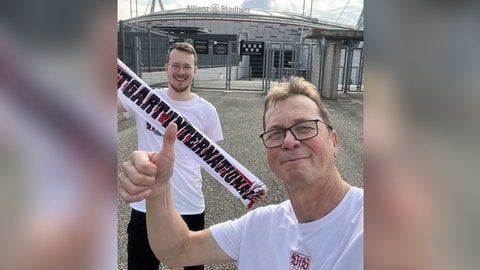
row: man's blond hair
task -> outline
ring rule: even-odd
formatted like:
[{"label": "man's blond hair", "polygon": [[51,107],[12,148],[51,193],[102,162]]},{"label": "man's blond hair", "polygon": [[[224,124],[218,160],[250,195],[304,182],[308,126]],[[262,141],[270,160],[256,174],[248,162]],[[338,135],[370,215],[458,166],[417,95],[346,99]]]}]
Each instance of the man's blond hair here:
[{"label": "man's blond hair", "polygon": [[317,89],[313,84],[307,81],[301,77],[291,77],[288,83],[280,86],[273,87],[268,93],[265,99],[264,105],[263,124],[264,130],[266,126],[265,119],[265,114],[270,107],[274,106],[279,101],[284,100],[290,97],[297,95],[301,95],[305,96],[314,101],[318,108],[320,116],[327,125],[331,126],[330,116],[324,105],[321,101],[321,99]]}]

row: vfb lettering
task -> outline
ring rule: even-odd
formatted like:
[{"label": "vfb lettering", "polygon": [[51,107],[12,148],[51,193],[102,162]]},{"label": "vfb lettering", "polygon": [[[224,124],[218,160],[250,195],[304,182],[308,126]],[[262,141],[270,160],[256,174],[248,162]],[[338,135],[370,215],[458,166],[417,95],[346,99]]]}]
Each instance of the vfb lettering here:
[{"label": "vfb lettering", "polygon": [[308,270],[310,265],[311,259],[311,257],[307,256],[297,252],[291,251],[290,262],[290,270]]}]

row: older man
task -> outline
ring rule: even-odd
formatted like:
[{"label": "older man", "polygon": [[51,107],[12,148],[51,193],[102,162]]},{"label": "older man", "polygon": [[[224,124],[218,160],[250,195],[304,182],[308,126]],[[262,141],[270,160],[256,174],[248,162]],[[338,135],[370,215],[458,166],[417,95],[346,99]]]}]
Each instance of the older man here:
[{"label": "older man", "polygon": [[218,263],[238,261],[238,269],[363,269],[363,190],[349,185],[341,177],[335,164],[338,153],[338,143],[337,132],[332,128],[328,113],[321,101],[315,86],[301,78],[293,78],[289,84],[272,89],[266,97],[264,113],[264,132],[261,137],[266,148],[268,163],[271,169],[282,182],[290,199],[285,202],[256,209],[235,220],[217,224],[205,230],[194,232],[189,230],[175,209],[171,196],[170,183],[175,155],[174,146],[176,127],[173,123],[166,130],[163,150],[158,153],[134,152],[129,161],[123,164],[123,171],[119,176],[119,191],[123,199],[133,201],[146,198],[148,237],[153,250],[162,261],[170,265],[185,265]]}]

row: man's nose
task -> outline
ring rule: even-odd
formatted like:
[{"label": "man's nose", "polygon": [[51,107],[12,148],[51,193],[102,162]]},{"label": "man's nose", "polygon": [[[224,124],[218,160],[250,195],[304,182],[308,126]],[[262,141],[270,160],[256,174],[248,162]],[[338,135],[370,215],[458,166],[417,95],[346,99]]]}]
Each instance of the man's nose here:
[{"label": "man's nose", "polygon": [[284,148],[286,148],[295,147],[299,142],[296,138],[292,131],[290,130],[286,130],[283,144],[282,144]]}]

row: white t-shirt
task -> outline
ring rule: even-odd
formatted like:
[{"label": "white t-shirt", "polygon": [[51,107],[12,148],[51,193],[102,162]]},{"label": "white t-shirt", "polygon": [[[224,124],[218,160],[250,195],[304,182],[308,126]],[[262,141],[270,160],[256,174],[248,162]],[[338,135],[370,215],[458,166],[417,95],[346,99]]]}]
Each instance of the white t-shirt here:
[{"label": "white t-shirt", "polygon": [[256,209],[235,220],[215,225],[210,228],[215,239],[222,249],[232,258],[238,262],[238,270],[263,269],[317,270],[321,269],[330,270],[348,270],[363,269],[363,189],[352,187],[337,207],[325,217],[312,222],[299,224],[294,213],[289,200],[277,205],[272,205]]},{"label": "white t-shirt", "polygon": [[[205,210],[204,196],[202,190],[202,185],[201,168],[197,161],[193,158],[187,149],[176,144],[176,156],[173,175],[171,180],[172,184],[171,190],[175,206],[179,213],[183,215],[199,214]],[[177,101],[170,98],[167,93],[167,88],[163,89],[153,89],[154,92],[179,112],[206,136],[216,142],[223,140],[223,136],[219,117],[214,106],[204,99],[196,95],[191,100],[185,101]],[[125,113],[126,117],[135,117],[138,140],[138,149],[146,151],[161,151],[163,143],[163,135],[157,130],[147,123],[140,115],[136,114],[127,104],[123,104],[127,112]],[[131,203],[130,206],[137,211],[146,212],[145,200],[139,202]]]}]

